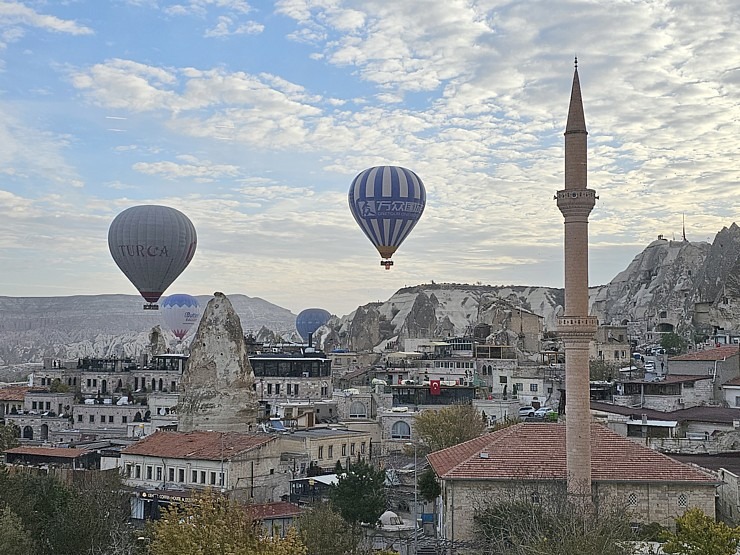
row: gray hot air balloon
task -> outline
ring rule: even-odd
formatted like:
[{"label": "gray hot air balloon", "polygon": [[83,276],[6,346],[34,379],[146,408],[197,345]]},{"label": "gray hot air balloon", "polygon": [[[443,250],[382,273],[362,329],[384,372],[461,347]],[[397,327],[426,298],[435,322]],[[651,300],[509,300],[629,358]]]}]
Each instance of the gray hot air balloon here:
[{"label": "gray hot air balloon", "polygon": [[183,213],[170,207],[155,205],[142,205],[129,208],[120,213],[110,225],[108,236],[109,249],[115,262],[149,304],[144,308],[157,309],[156,303],[164,292],[189,264],[195,252],[197,244],[197,236],[193,224]]}]

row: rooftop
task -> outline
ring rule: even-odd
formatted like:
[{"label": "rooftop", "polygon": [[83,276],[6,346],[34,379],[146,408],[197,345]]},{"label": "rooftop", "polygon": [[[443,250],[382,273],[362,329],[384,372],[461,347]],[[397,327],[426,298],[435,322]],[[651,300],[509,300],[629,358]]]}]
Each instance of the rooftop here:
[{"label": "rooftop", "polygon": [[732,408],[708,406],[700,406],[668,412],[664,412],[660,411],[637,407],[636,408],[592,401],[591,404],[591,410],[623,415],[640,417],[644,413],[649,419],[656,420],[675,420],[679,422],[695,421],[732,424],[734,420],[740,420],[740,409],[736,408]]},{"label": "rooftop", "polygon": [[711,349],[697,351],[669,358],[669,362],[674,361],[721,361],[725,359],[738,354],[740,345],[726,345]]},{"label": "rooftop", "polygon": [[19,455],[29,455],[56,458],[65,458],[74,459],[94,452],[82,449],[70,448],[55,448],[43,447],[21,446],[5,450],[5,453]]},{"label": "rooftop", "polygon": [[254,504],[249,506],[249,510],[254,520],[260,520],[291,517],[299,515],[301,513],[301,509],[295,504],[279,501],[281,502],[276,502],[260,504]]},{"label": "rooftop", "polygon": [[228,460],[242,453],[269,443],[275,437],[270,435],[229,432],[195,431],[191,432],[159,431],[122,450],[121,454],[197,460]]},{"label": "rooftop", "polygon": [[[547,423],[521,423],[485,435],[467,442],[428,455],[428,459],[438,476],[443,479],[504,480],[566,480],[565,424]],[[591,424],[592,460],[592,477],[595,482],[625,481],[634,482],[684,482],[712,484],[717,481],[714,477],[625,438],[598,424]]]},{"label": "rooftop", "polygon": [[31,386],[9,386],[4,388],[0,388],[0,401],[22,401],[24,398],[27,392],[31,390]]}]

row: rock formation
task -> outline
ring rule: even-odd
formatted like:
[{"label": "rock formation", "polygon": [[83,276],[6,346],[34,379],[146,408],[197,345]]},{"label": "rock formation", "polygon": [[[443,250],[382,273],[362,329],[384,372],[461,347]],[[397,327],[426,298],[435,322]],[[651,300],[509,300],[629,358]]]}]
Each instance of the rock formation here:
[{"label": "rock formation", "polygon": [[191,344],[191,354],[181,384],[181,392],[178,405],[180,431],[204,430],[245,432],[251,430],[256,421],[258,404],[253,390],[254,376],[248,357],[241,323],[228,298],[222,293],[217,292],[205,308],[200,324]]},{"label": "rock formation", "polygon": [[158,325],[152,328],[149,334],[149,342],[148,355],[153,356],[163,354],[167,352],[167,342],[162,332],[161,327]]}]

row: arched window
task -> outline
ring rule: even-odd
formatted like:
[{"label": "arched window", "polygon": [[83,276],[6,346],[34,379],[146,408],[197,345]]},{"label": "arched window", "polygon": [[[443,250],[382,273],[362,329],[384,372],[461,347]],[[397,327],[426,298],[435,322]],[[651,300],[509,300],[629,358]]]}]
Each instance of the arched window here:
[{"label": "arched window", "polygon": [[411,439],[411,432],[410,427],[408,423],[404,421],[398,421],[393,424],[391,432],[391,437],[394,439]]},{"label": "arched window", "polygon": [[351,403],[349,417],[352,418],[367,418],[367,410],[364,403],[357,401]]},{"label": "arched window", "polygon": [[30,426],[25,426],[23,429],[23,433],[22,437],[25,439],[33,439],[33,428]]}]

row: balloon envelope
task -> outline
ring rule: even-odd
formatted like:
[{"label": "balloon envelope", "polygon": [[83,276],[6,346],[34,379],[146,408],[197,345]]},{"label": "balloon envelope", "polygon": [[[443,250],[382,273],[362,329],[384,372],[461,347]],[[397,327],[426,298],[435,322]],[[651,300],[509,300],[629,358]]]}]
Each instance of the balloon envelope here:
[{"label": "balloon envelope", "polygon": [[197,235],[192,222],[181,212],[170,207],[154,205],[141,205],[126,209],[117,216],[110,225],[108,236],[109,249],[114,260],[122,271],[149,303],[156,303],[163,293],[189,264],[195,252],[197,244]]},{"label": "balloon envelope", "polygon": [[413,172],[405,168],[396,166],[380,166],[366,169],[355,178],[350,187],[348,197],[350,209],[355,219],[365,234],[376,247],[382,258],[389,259],[411,231],[422,215],[426,201],[425,187],[419,177]]},{"label": "balloon envelope", "polygon": [[195,297],[185,294],[174,294],[168,296],[161,304],[162,317],[166,325],[175,335],[178,339],[182,340],[192,328],[200,319],[201,313],[199,303]]},{"label": "balloon envelope", "polygon": [[317,329],[325,324],[330,319],[331,315],[328,311],[318,308],[309,308],[300,312],[296,319],[296,329],[304,340],[308,341],[309,334],[313,334]]}]

